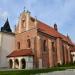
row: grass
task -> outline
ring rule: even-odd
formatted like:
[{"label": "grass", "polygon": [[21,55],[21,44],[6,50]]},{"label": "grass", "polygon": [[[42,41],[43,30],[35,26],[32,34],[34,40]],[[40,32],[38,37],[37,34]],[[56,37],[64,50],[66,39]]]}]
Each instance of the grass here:
[{"label": "grass", "polygon": [[6,71],[0,71],[0,75],[31,75],[39,73],[46,73],[50,72],[57,71],[65,70],[65,68],[60,68],[57,67],[53,68],[44,69],[40,69],[28,70],[18,70]]},{"label": "grass", "polygon": [[46,73],[56,71],[62,71],[68,69],[75,69],[75,64],[64,64],[66,65],[62,65],[58,67],[51,68],[43,69],[39,69],[27,70],[17,70],[5,71],[0,71],[0,75],[33,75],[39,73]]}]

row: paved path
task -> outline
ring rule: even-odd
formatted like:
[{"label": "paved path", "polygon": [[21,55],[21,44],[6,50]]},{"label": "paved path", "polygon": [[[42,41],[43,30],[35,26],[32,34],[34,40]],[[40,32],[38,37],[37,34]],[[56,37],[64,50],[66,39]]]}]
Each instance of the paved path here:
[{"label": "paved path", "polygon": [[69,70],[61,71],[52,72],[48,73],[36,74],[37,75],[75,75],[75,68],[74,70],[70,69]]}]

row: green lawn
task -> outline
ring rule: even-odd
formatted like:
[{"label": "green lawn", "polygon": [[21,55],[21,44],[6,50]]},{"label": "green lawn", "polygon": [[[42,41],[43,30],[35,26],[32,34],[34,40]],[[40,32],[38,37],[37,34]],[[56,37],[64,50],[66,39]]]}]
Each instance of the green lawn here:
[{"label": "green lawn", "polygon": [[0,75],[31,75],[39,73],[45,73],[49,72],[58,71],[65,70],[65,68],[51,68],[47,69],[41,69],[29,70],[17,70],[13,71],[15,70],[9,71],[0,71]]},{"label": "green lawn", "polygon": [[0,75],[31,75],[39,73],[44,73],[56,71],[60,71],[68,69],[75,69],[75,66],[71,65],[73,66],[68,65],[64,65],[64,66],[57,67],[45,69],[40,69],[28,70],[18,70],[6,71],[0,71]]}]

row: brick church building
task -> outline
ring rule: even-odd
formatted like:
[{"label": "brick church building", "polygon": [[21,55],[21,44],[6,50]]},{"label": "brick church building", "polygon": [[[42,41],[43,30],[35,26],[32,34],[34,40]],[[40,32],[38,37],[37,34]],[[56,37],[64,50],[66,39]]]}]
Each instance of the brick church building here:
[{"label": "brick church building", "polygon": [[71,53],[72,48],[73,50],[73,44],[71,40],[68,35],[66,36],[62,34],[59,32],[56,24],[54,24],[54,28],[49,26],[46,24],[40,21],[35,18],[31,17],[30,12],[26,11],[23,11],[20,16],[18,23],[17,27],[16,25],[15,36],[15,49],[7,56],[9,63],[10,68],[24,69],[24,68],[28,69],[37,68],[47,68],[57,66],[59,64],[67,64],[72,62]]}]

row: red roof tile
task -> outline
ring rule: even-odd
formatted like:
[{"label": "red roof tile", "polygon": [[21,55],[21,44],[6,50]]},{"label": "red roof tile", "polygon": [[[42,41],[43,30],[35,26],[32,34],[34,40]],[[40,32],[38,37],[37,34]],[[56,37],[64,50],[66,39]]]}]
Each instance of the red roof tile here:
[{"label": "red roof tile", "polygon": [[[44,33],[48,34],[55,37],[60,37],[61,38],[68,43],[72,45],[74,44],[72,43],[71,39],[64,35],[60,33],[53,28],[42,22],[38,20],[36,21],[38,21],[37,26],[37,27],[39,30],[40,31]],[[32,18],[35,20],[35,18],[31,17]]]},{"label": "red roof tile", "polygon": [[74,44],[72,42],[71,39],[64,35],[60,34],[62,39],[72,45]]},{"label": "red roof tile", "polygon": [[26,56],[33,56],[32,50],[30,49],[25,49],[23,50],[16,50],[12,52],[12,53],[7,56],[8,57],[13,57]]},{"label": "red roof tile", "polygon": [[38,25],[37,26],[39,30],[45,33],[55,37],[59,37],[63,39],[65,41],[70,44],[73,44],[71,40],[71,38],[70,40],[67,36],[63,35],[57,31],[53,28],[49,26],[42,22],[38,21]]},{"label": "red roof tile", "polygon": [[39,30],[52,36],[56,37],[60,37],[60,36],[55,29],[39,21],[38,20],[38,25],[37,26]]}]

